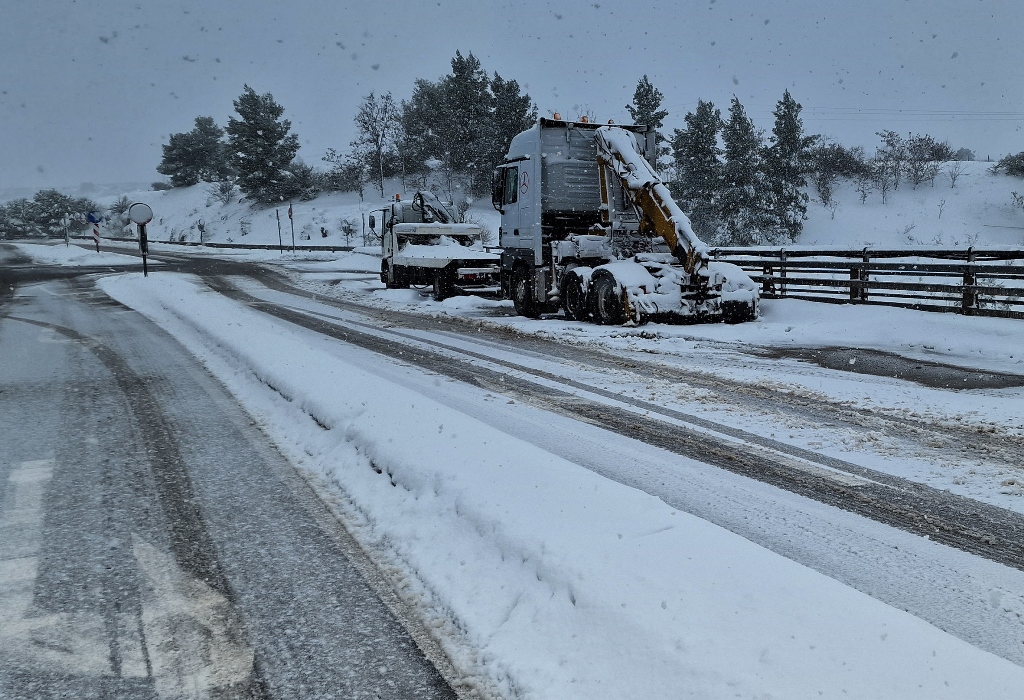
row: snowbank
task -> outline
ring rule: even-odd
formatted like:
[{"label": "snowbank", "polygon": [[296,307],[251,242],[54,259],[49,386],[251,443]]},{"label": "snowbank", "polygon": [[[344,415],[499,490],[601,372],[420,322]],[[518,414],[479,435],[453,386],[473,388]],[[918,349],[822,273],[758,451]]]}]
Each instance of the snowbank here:
[{"label": "snowbank", "polygon": [[[91,243],[87,245],[79,243],[74,243],[69,246],[62,243],[40,244],[14,243],[19,252],[36,262],[43,264],[69,266],[115,266],[136,265],[141,267],[141,259],[134,256],[105,252],[97,253]],[[149,265],[162,265],[159,261],[150,260]]]},{"label": "snowbank", "polygon": [[346,347],[270,318],[214,294],[187,278],[126,275],[100,281],[106,293],[148,315],[193,350],[247,407],[292,459],[333,479],[363,520],[355,535],[397,567],[407,599],[418,599],[457,666],[478,672],[507,694],[525,698],[821,698],[1018,698],[1024,683],[1023,668],[973,647],[917,619],[636,490],[611,481],[400,386],[385,381],[345,361]]}]

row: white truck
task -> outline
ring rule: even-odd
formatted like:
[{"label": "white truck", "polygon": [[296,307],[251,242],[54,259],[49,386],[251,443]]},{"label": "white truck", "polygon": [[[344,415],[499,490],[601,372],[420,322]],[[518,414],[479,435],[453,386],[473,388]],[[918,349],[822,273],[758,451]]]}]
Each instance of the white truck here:
[{"label": "white truck", "polygon": [[483,248],[483,229],[476,224],[456,223],[456,217],[449,207],[429,191],[419,191],[408,201],[402,201],[398,196],[385,208],[377,210],[369,216],[369,227],[375,231],[378,223],[376,214],[380,215],[382,254],[380,279],[388,288],[431,287],[434,300],[440,301],[456,294],[499,294],[500,255]]},{"label": "white truck", "polygon": [[681,323],[752,320],[758,316],[759,293],[755,284],[738,266],[710,261],[707,247],[693,232],[688,218],[679,208],[654,170],[655,132],[642,125],[615,126],[559,119],[557,113],[554,119],[541,118],[537,124],[513,138],[503,163],[494,171],[492,201],[501,214],[501,283],[503,295],[513,300],[517,313],[530,317],[562,308],[568,318],[605,324],[642,323],[653,320]]}]

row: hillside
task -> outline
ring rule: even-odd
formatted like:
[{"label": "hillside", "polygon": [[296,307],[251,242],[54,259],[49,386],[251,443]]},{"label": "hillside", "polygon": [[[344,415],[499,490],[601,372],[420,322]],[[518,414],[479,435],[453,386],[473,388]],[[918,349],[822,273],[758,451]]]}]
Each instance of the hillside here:
[{"label": "hillside", "polygon": [[[889,194],[884,205],[878,192],[872,192],[863,204],[850,181],[837,185],[835,212],[812,199],[808,207],[808,219],[797,245],[858,247],[955,246],[981,245],[1024,246],[1024,212],[1012,206],[1011,191],[1024,192],[1024,179],[988,173],[988,163],[969,162],[953,188],[945,171],[931,184],[925,183],[915,190],[907,183]],[[205,230],[203,241],[270,244],[278,243],[278,212],[281,224],[281,238],[287,246],[291,240],[287,202],[276,208],[254,207],[239,201],[241,195],[224,205],[208,195],[209,185],[200,185],[161,192],[145,191],[126,193],[129,198],[151,204],[157,217],[148,232],[152,241],[182,240],[198,241],[200,223]],[[295,243],[334,245],[361,245],[364,215],[384,204],[384,200],[369,193],[362,203],[357,193],[330,193],[308,202],[293,202]],[[499,217],[488,201],[480,200],[469,210],[469,217],[484,225],[496,239]],[[399,181],[388,182],[388,192],[402,192]],[[115,197],[98,198],[102,204],[109,205]],[[349,237],[344,234],[345,221],[351,225]],[[115,229],[108,226],[106,235],[118,235]]]}]

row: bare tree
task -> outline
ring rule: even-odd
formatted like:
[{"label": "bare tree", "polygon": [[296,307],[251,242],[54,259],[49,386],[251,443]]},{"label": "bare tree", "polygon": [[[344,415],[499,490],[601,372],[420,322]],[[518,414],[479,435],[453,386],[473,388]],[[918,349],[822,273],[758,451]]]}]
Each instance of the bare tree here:
[{"label": "bare tree", "polygon": [[897,190],[904,171],[907,155],[907,144],[896,132],[889,130],[877,132],[883,143],[883,147],[876,149],[876,160],[883,162],[891,180],[891,187]]},{"label": "bare tree", "polygon": [[964,172],[965,166],[963,160],[956,160],[950,162],[947,166],[946,173],[950,180],[951,184],[951,188],[955,188],[957,180],[959,179]]},{"label": "bare tree", "polygon": [[875,159],[872,163],[872,183],[881,195],[883,205],[887,202],[888,193],[894,188],[895,179],[894,172],[894,168],[892,162],[884,159]]},{"label": "bare tree", "polygon": [[865,203],[867,198],[874,188],[872,178],[870,173],[866,172],[857,176],[855,183],[855,188],[858,193],[861,203]]},{"label": "bare tree", "polygon": [[399,132],[399,113],[390,92],[379,96],[371,92],[363,101],[355,118],[355,122],[358,130],[358,136],[351,144],[356,154],[373,167],[376,182],[382,198],[384,193],[385,164],[389,156],[394,153],[396,138]]},{"label": "bare tree", "polygon": [[1011,192],[1011,199],[1015,207],[1024,210],[1024,196],[1016,192]]}]

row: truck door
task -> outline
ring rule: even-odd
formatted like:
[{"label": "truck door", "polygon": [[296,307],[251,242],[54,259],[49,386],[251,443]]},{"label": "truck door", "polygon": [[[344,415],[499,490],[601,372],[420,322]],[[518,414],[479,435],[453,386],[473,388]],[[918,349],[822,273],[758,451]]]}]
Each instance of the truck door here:
[{"label": "truck door", "polygon": [[383,254],[385,260],[389,259],[397,252],[395,249],[395,242],[393,232],[393,223],[390,219],[388,210],[380,210],[380,220]]},{"label": "truck door", "polygon": [[532,247],[532,243],[526,247],[521,241],[519,201],[519,171],[518,164],[510,164],[501,168],[501,208],[502,212],[501,221],[501,234],[499,244],[504,248]]}]

